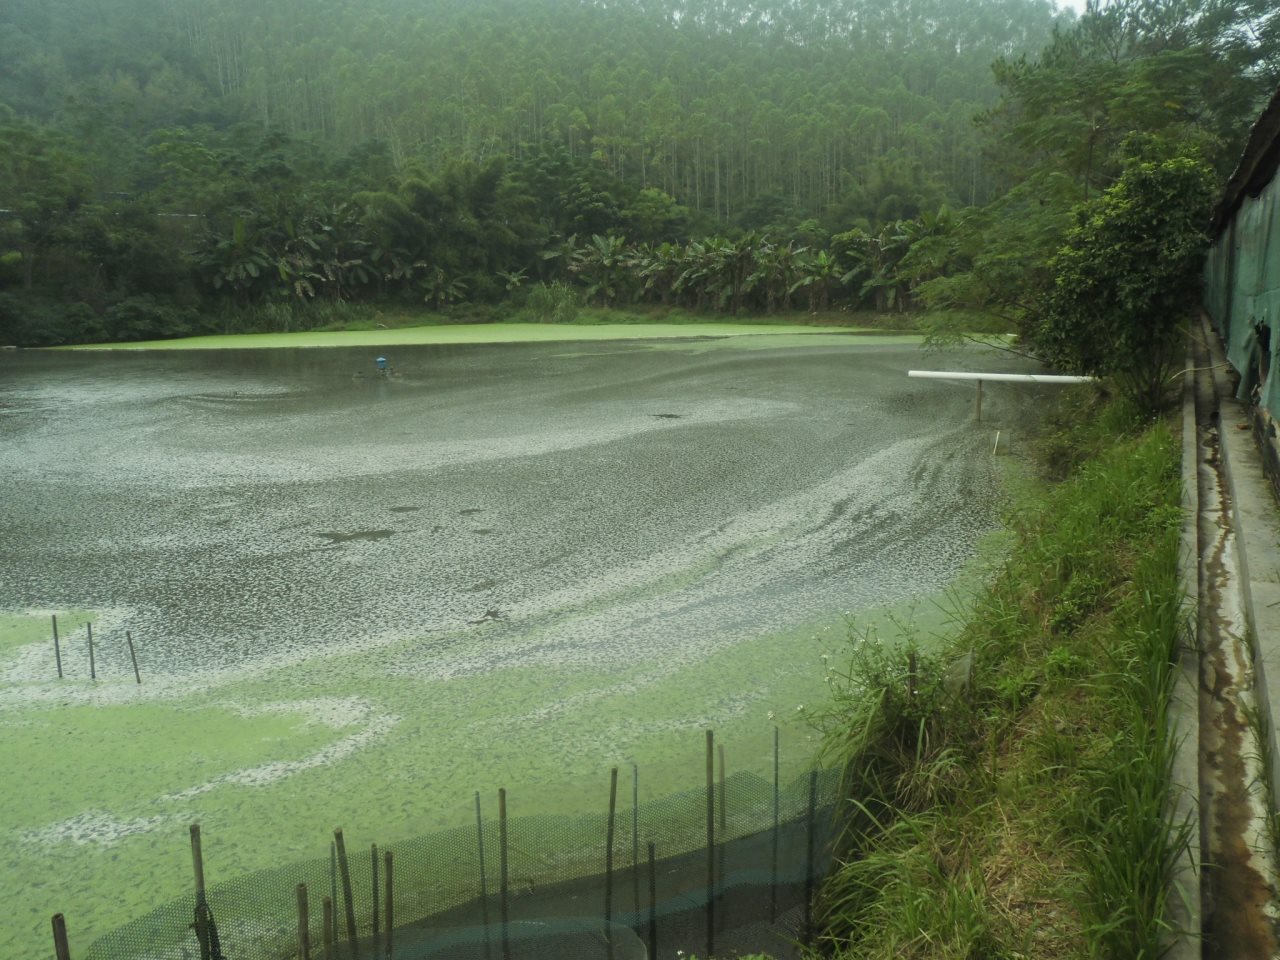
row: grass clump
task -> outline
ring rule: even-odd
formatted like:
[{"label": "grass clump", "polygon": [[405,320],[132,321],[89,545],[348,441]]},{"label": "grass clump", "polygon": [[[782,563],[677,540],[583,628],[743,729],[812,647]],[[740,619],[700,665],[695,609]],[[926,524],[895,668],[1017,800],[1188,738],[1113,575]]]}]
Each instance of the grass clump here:
[{"label": "grass clump", "polygon": [[1174,934],[1166,918],[1173,864],[1187,841],[1187,828],[1166,817],[1174,752],[1166,720],[1184,616],[1177,574],[1179,531],[1179,447],[1168,424],[1143,424],[1115,405],[1088,400],[1090,415],[1065,417],[1047,439],[1050,472],[1063,478],[1013,514],[1014,547],[988,587],[969,607],[952,638],[926,652],[911,644],[891,651],[869,636],[854,644],[846,667],[833,675],[834,706],[820,721],[828,750],[845,765],[849,817],[840,864],[824,890],[824,952],[841,958],[1156,958]]}]

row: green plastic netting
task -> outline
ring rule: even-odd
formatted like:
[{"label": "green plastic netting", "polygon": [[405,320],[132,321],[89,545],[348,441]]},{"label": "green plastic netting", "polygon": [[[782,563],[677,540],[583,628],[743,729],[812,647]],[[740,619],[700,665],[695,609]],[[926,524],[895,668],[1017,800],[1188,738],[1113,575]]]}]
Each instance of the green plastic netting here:
[{"label": "green plastic netting", "polygon": [[[626,960],[685,952],[705,955],[709,941],[720,955],[765,950],[784,957],[805,934],[813,886],[830,866],[839,790],[837,771],[815,771],[785,785],[750,774],[733,774],[713,789],[714,844],[708,845],[706,786],[636,805],[620,790],[609,857],[607,802],[599,812],[573,816],[518,816],[519,794],[508,797],[505,831],[491,797],[469,825],[375,848],[347,849],[345,875],[337,855],[289,864],[208,887],[200,912],[196,892],[172,901],[93,943],[83,957],[90,960],[285,960],[302,956],[298,886],[305,883],[310,957],[327,960],[535,960],[542,957]],[[388,937],[386,853],[393,854],[391,932]],[[325,931],[324,898],[331,901],[331,926]]]}]

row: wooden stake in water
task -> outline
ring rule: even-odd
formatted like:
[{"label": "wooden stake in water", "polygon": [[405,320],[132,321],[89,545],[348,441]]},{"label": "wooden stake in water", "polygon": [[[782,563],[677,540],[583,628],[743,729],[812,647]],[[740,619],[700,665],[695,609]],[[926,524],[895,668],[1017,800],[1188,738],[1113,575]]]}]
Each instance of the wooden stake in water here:
[{"label": "wooden stake in water", "polygon": [[992,455],[995,456],[997,452],[999,444],[1000,439],[1001,431],[998,430],[996,434],[995,441],[993,448]]},{"label": "wooden stake in water", "polygon": [[[330,849],[330,898],[333,903],[337,903],[338,895],[337,862],[336,844],[331,840]],[[336,911],[327,921],[330,926],[330,943],[337,942]]]},{"label": "wooden stake in water", "polygon": [[485,960],[490,960],[489,917],[484,845],[484,835],[480,792],[475,793],[475,802],[479,863],[480,899],[482,923],[484,931],[484,954]]},{"label": "wooden stake in water", "polygon": [[[717,745],[719,768],[719,809],[718,813],[719,825],[717,884],[716,896],[719,901],[723,899],[723,887],[726,873],[725,866],[727,827],[726,764],[723,744]],[[720,911],[720,923],[724,922],[723,911]]]},{"label": "wooden stake in water", "polygon": [[56,960],[70,960],[70,952],[64,914],[59,913],[52,916],[52,926]]},{"label": "wooden stake in water", "polygon": [[775,725],[774,734],[773,797],[772,865],[771,870],[770,923],[776,922],[777,910],[778,863],[780,832],[780,730]]},{"label": "wooden stake in water", "polygon": [[508,922],[509,918],[508,901],[508,827],[506,793],[505,788],[499,788],[499,831],[500,853],[500,910],[502,953],[503,960],[511,960]]},{"label": "wooden stake in water", "polygon": [[639,937],[641,918],[640,869],[639,859],[640,853],[638,823],[638,765],[633,763],[632,818],[632,870],[634,909],[633,924],[635,933]]},{"label": "wooden stake in water", "polygon": [[345,846],[345,841],[341,827],[335,829],[334,834],[340,879],[342,885],[348,940],[354,950],[358,936],[350,871]]},{"label": "wooden stake in water", "polygon": [[196,890],[193,929],[200,947],[201,960],[210,960],[213,956],[211,948],[211,918],[205,898],[205,884],[200,824],[194,823],[189,827],[191,841],[193,869]]},{"label": "wooden stake in water", "polygon": [[60,652],[60,645],[56,615],[52,615],[52,629],[58,678],[63,679],[63,671]]},{"label": "wooden stake in water", "polygon": [[91,680],[96,680],[96,675],[95,656],[92,629],[92,623],[87,624],[89,658],[91,673]]},{"label": "wooden stake in water", "polygon": [[392,850],[385,850],[384,855],[385,918],[386,942],[386,960],[392,960],[393,954],[394,909],[393,888],[393,854]]},{"label": "wooden stake in water", "polygon": [[126,630],[126,637],[136,681],[140,686],[141,682],[140,675],[134,646],[130,632]]},{"label": "wooden stake in water", "polygon": [[311,960],[309,929],[309,909],[307,888],[305,882],[297,885],[296,892],[298,923],[298,943],[300,960]]},{"label": "wooden stake in water", "polygon": [[205,883],[202,850],[201,828],[199,823],[192,823],[189,828],[191,841],[193,866],[196,889],[198,894],[205,890]]},{"label": "wooden stake in water", "polygon": [[380,926],[379,881],[379,862],[377,846],[375,842],[371,847],[372,909],[372,930],[375,946],[375,952],[379,940]]},{"label": "wooden stake in water", "polygon": [[804,918],[804,938],[802,942],[806,946],[812,943],[813,930],[812,913],[814,890],[817,792],[818,782],[818,770],[813,770],[810,774],[810,784],[806,839],[806,868]]},{"label": "wooden stake in water", "polygon": [[706,953],[708,957],[714,956],[715,906],[715,768],[714,734],[712,730],[706,730],[706,833],[707,837],[706,886]]},{"label": "wooden stake in water", "polygon": [[613,960],[613,940],[610,930],[612,918],[613,890],[613,852],[615,833],[615,819],[616,811],[618,770],[615,766],[611,771],[611,776],[606,839],[604,910],[605,935],[608,960]]},{"label": "wooden stake in water", "polygon": [[649,876],[649,932],[648,957],[658,957],[657,942],[657,923],[656,904],[657,900],[656,887],[656,868],[655,845],[651,842],[647,844]]}]

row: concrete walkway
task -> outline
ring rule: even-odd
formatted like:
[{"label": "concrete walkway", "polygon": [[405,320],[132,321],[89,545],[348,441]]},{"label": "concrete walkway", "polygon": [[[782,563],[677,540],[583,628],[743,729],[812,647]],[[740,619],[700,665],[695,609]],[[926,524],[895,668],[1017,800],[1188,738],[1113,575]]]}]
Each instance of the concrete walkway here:
[{"label": "concrete walkway", "polygon": [[1269,825],[1276,770],[1265,758],[1280,756],[1270,704],[1280,702],[1280,513],[1265,476],[1245,406],[1235,400],[1216,334],[1204,323],[1195,336],[1184,391],[1184,492],[1187,520],[1184,529],[1184,586],[1196,598],[1195,647],[1184,652],[1182,678],[1175,692],[1173,723],[1183,739],[1174,779],[1184,787],[1174,796],[1174,817],[1195,816],[1191,855],[1178,869],[1177,923],[1188,933],[1169,955],[1178,958],[1268,958],[1280,956],[1275,854]]}]

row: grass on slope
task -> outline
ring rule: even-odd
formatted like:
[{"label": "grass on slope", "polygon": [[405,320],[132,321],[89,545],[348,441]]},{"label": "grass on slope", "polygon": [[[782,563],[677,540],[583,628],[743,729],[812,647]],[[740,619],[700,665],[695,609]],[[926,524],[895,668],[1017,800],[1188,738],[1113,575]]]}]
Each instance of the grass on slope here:
[{"label": "grass on slope", "polygon": [[1178,583],[1179,445],[1167,424],[1137,425],[1117,407],[1079,409],[1050,444],[1051,460],[1066,477],[1011,519],[1017,538],[1012,552],[943,655],[858,644],[833,684],[838,704],[822,721],[828,748],[847,763],[850,831],[840,865],[824,892],[825,951],[840,958],[1156,958],[1171,935],[1166,910],[1172,864],[1187,835],[1165,819],[1174,749],[1166,725],[1176,647],[1185,624]]}]

